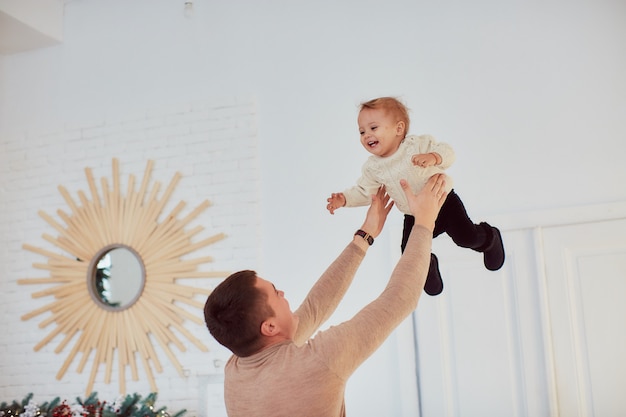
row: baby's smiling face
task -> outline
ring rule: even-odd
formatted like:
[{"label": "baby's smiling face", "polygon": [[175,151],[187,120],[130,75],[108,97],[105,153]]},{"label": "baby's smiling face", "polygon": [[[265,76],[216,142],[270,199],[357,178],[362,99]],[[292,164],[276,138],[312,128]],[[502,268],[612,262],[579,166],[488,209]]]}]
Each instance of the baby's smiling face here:
[{"label": "baby's smiling face", "polygon": [[372,154],[381,157],[387,157],[392,155],[396,152],[404,138],[404,122],[400,121],[395,121],[393,117],[382,109],[376,109],[364,108],[359,112],[358,119],[358,124],[361,143],[366,150]]}]

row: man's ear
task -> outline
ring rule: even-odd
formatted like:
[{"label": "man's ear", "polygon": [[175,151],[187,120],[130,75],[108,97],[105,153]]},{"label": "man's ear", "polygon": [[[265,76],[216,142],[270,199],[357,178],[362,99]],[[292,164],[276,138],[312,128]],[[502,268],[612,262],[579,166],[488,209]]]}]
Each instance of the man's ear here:
[{"label": "man's ear", "polygon": [[262,322],[261,327],[261,334],[264,336],[270,337],[276,335],[278,332],[278,328],[275,323],[272,317]]}]

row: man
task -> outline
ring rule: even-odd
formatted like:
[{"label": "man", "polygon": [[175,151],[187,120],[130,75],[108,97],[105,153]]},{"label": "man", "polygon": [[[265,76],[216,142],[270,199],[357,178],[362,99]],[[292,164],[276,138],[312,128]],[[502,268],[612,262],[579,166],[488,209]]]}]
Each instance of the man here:
[{"label": "man", "polygon": [[348,245],[314,285],[300,307],[293,314],[283,293],[253,271],[241,271],[233,274],[216,287],[207,300],[204,311],[207,327],[216,340],[234,352],[225,368],[225,402],[229,417],[323,417],[346,416],[344,394],[348,378],[384,341],[397,326],[415,309],[424,284],[429,266],[432,236],[436,217],[446,197],[444,175],[433,176],[418,194],[413,194],[405,180],[400,182],[416,220],[409,241],[384,290],[378,298],[363,308],[350,320],[313,335],[335,310],[348,288],[369,247],[380,233],[393,204],[383,187],[374,195],[364,223]]}]

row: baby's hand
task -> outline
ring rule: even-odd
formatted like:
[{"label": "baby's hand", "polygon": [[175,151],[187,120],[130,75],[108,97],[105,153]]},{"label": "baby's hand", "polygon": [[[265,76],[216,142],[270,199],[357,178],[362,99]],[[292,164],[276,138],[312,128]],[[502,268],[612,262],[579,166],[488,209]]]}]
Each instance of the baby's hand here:
[{"label": "baby's hand", "polygon": [[412,156],[411,160],[413,165],[423,167],[433,166],[436,165],[438,160],[434,153],[427,153],[423,154],[417,154]]},{"label": "baby's hand", "polygon": [[343,207],[346,203],[345,196],[341,193],[332,193],[330,198],[327,199],[328,204],[326,208],[329,210],[330,214],[334,214],[334,211],[339,208]]}]

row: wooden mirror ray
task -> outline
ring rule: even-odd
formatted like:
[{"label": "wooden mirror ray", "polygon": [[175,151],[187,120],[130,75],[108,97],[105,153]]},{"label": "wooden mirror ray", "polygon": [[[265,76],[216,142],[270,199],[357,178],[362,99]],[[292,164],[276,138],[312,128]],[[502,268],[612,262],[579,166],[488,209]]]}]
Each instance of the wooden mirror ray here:
[{"label": "wooden mirror ray", "polygon": [[[101,179],[102,196],[99,191],[90,168],[85,168],[91,199],[82,191],[78,192],[79,203],[75,201],[63,186],[57,187],[72,212],[56,211],[65,226],[41,210],[38,214],[60,234],[57,238],[45,233],[41,237],[66,253],[61,254],[28,244],[23,245],[24,249],[48,258],[48,263],[33,263],[34,268],[48,271],[49,276],[45,278],[26,278],[18,280],[18,284],[53,284],[50,288],[32,293],[33,298],[53,296],[53,301],[22,316],[23,321],[46,313],[50,314],[38,324],[40,328],[56,325],[33,349],[37,351],[58,337],[62,338],[53,352],[60,353],[73,341],[72,347],[56,376],[60,381],[78,355],[82,355],[76,370],[81,374],[88,362],[92,360],[91,370],[85,394],[91,394],[100,365],[104,366],[104,382],[110,384],[115,360],[117,364],[120,394],[126,394],[126,373],[128,368],[133,380],[139,380],[138,359],[141,363],[153,392],[158,392],[153,371],[161,372],[163,368],[152,341],[161,348],[180,375],[184,376],[183,367],[169,345],[174,345],[181,351],[187,350],[177,334],[181,335],[203,352],[208,348],[183,325],[185,319],[203,325],[202,314],[192,314],[179,304],[201,309],[204,303],[195,299],[196,295],[208,295],[211,290],[178,283],[178,279],[226,277],[229,273],[225,271],[198,271],[198,266],[213,261],[210,256],[194,258],[187,256],[226,237],[222,232],[193,243],[192,238],[205,228],[198,226],[186,231],[186,227],[211,204],[206,200],[184,217],[179,218],[186,204],[181,201],[160,221],[161,215],[181,177],[177,172],[163,193],[159,196],[161,184],[156,181],[149,190],[154,161],[148,161],[140,187],[136,190],[134,175],[129,176],[126,195],[121,190],[118,159],[112,161],[112,189],[105,177]],[[94,264],[94,258],[115,247],[129,248],[138,258],[143,268],[144,280],[141,294],[123,309],[106,308],[90,295],[89,284],[94,275],[89,266]]]}]

